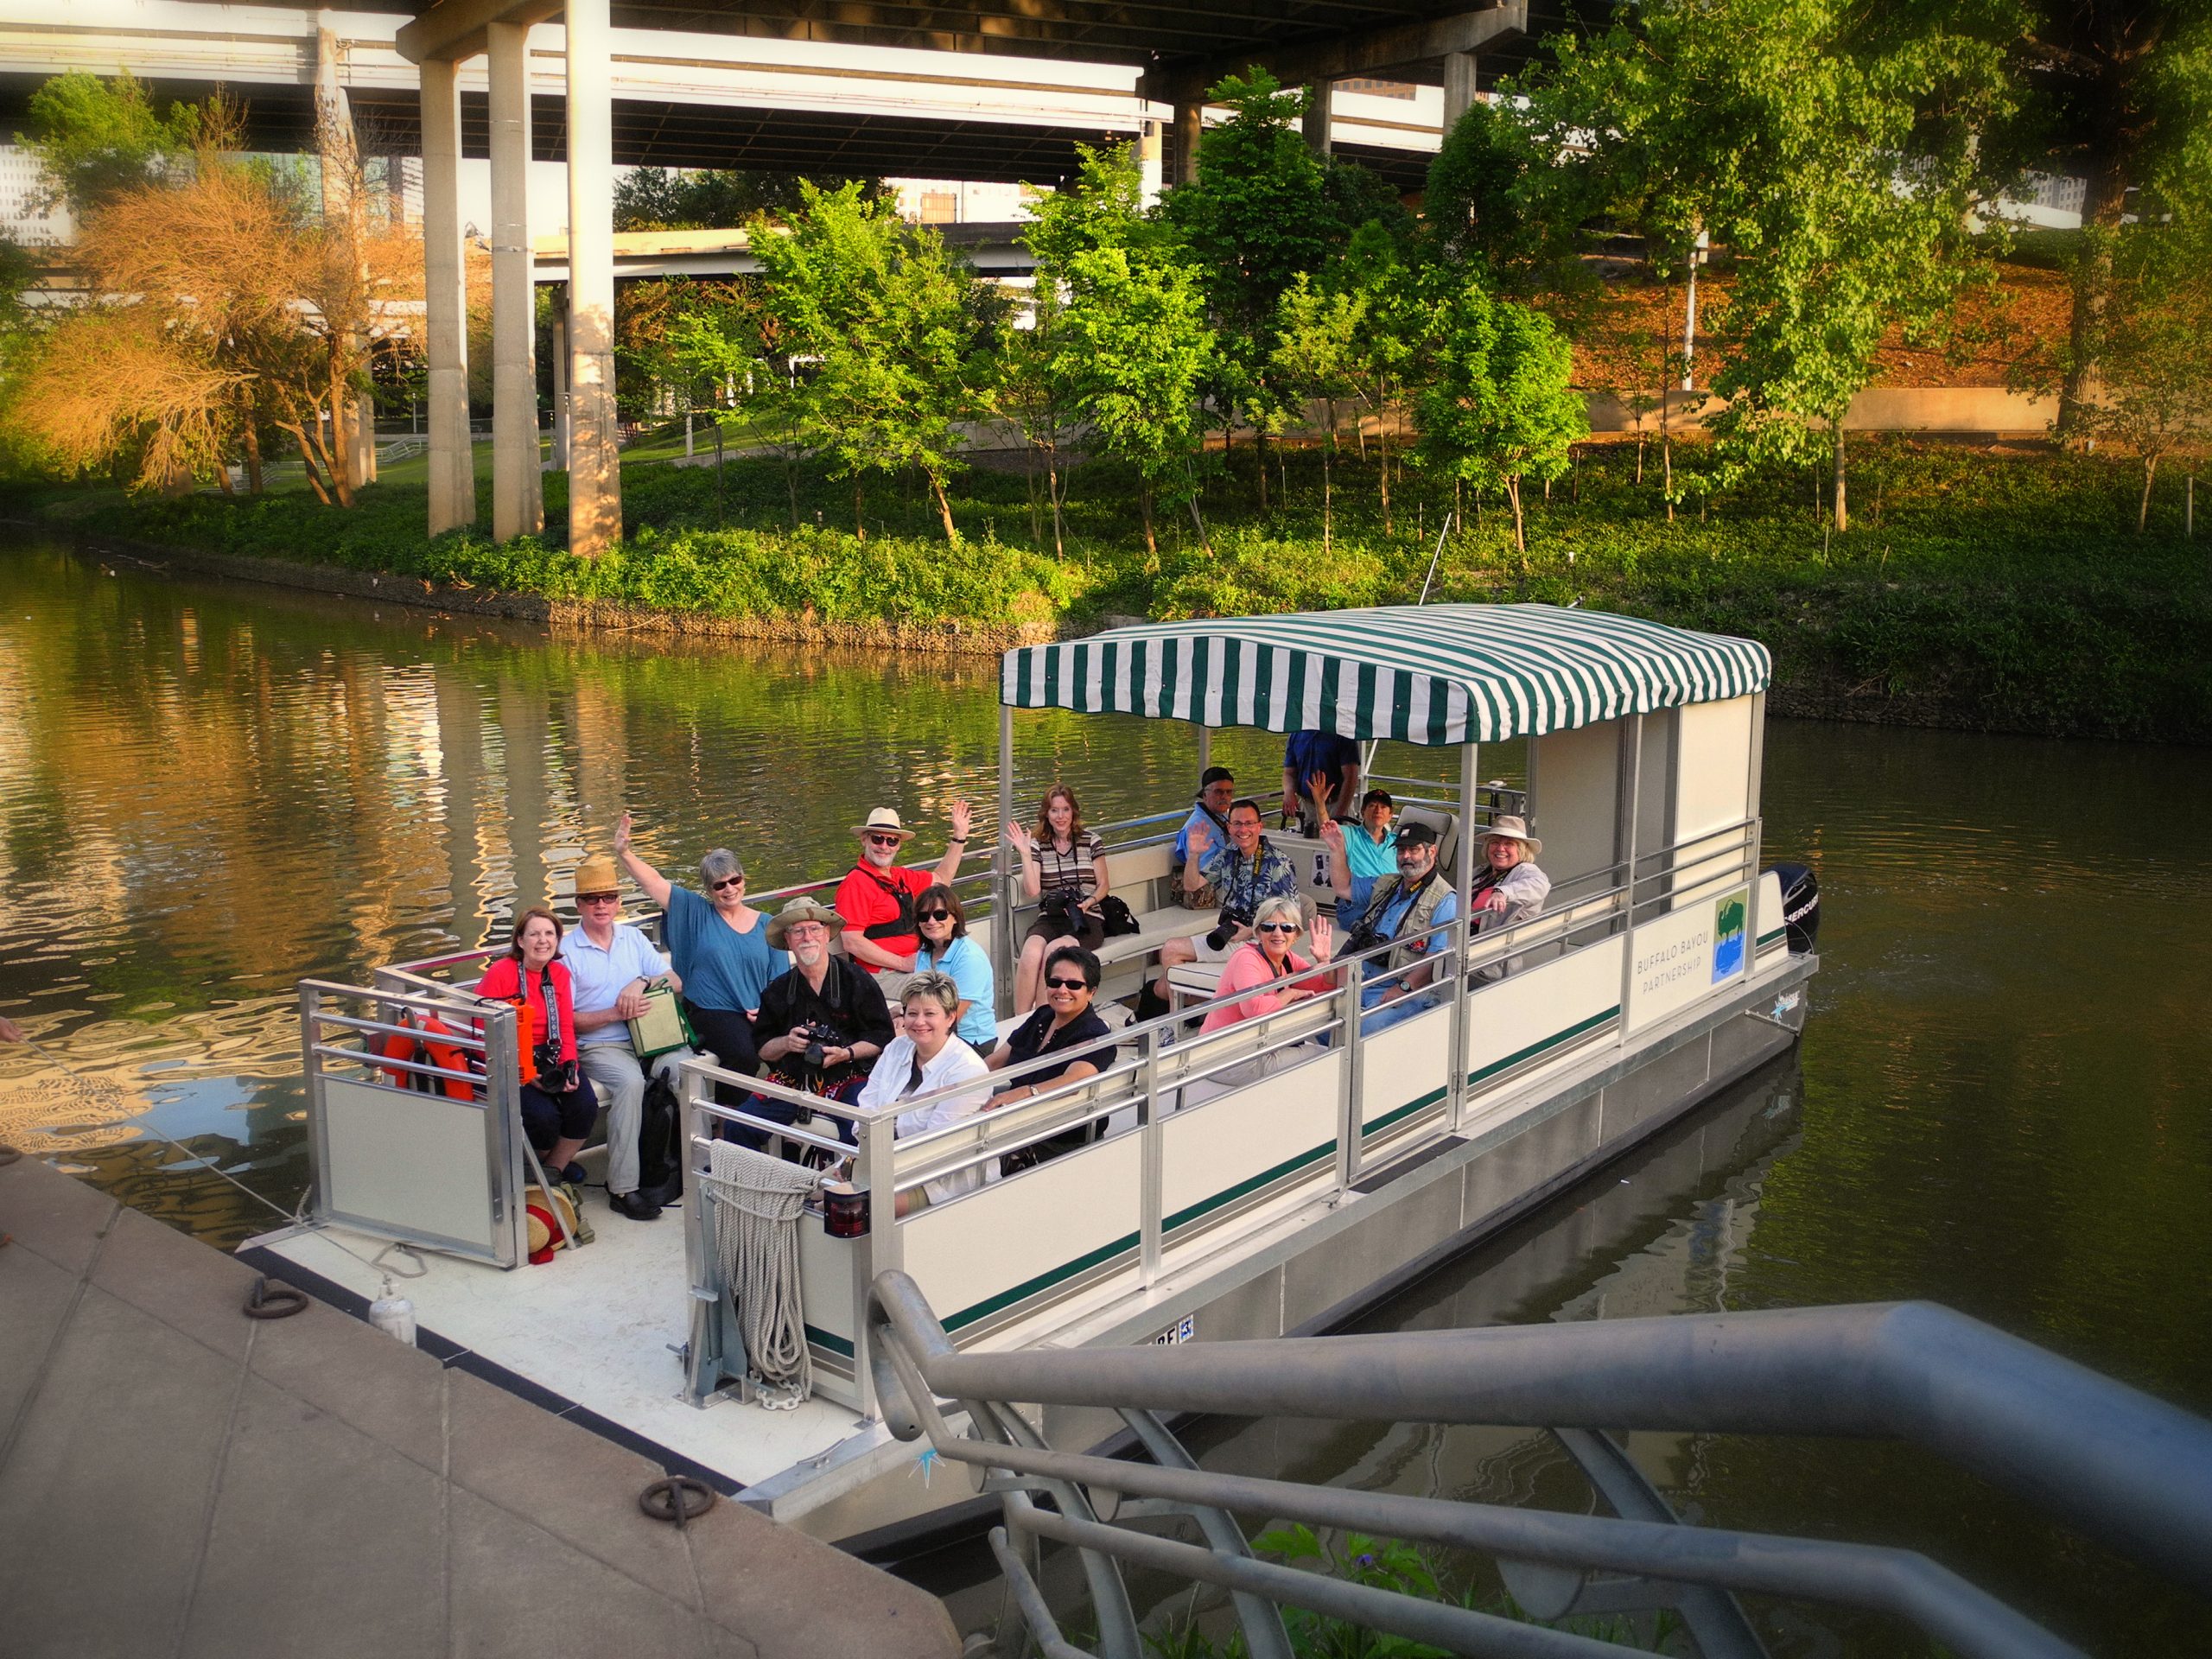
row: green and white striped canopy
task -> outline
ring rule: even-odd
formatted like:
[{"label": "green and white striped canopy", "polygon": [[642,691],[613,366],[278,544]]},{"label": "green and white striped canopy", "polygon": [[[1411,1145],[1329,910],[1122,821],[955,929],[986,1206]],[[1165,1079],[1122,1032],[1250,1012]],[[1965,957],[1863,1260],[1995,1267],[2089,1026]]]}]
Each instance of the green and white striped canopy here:
[{"label": "green and white striped canopy", "polygon": [[1616,717],[1763,691],[1770,678],[1770,656],[1757,641],[1688,631],[1618,614],[1535,604],[1395,607],[1152,624],[1116,629],[1076,641],[1013,649],[1002,658],[1001,702],[1011,707],[1122,713],[1284,732],[1319,728],[1355,739],[1385,738],[1425,746],[1449,746],[1572,729]]}]

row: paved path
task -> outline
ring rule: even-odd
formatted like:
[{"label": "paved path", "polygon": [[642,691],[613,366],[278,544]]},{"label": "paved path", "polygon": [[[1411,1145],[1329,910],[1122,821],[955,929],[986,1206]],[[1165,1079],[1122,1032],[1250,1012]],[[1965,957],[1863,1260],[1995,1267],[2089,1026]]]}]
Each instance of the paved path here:
[{"label": "paved path", "polygon": [[287,1320],[251,1322],[238,1313],[255,1275],[243,1265],[28,1157],[1,1170],[0,1344],[0,1651],[11,1659],[296,1659],[648,1654],[726,1659],[950,1659],[959,1644],[940,1603],[888,1575],[728,1501],[682,1532],[640,1515],[635,1495],[661,1471],[648,1460],[318,1303]]}]

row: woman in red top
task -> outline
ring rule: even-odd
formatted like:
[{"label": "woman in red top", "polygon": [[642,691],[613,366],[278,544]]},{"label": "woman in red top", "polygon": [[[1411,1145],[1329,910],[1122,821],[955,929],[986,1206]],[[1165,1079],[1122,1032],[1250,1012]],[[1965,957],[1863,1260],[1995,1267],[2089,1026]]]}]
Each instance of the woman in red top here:
[{"label": "woman in red top", "polygon": [[[576,1071],[575,1031],[569,969],[557,955],[562,929],[550,910],[533,906],[517,918],[507,956],[493,963],[475,989],[480,997],[518,1003],[532,1032],[521,1058],[526,1077],[519,1093],[525,1136],[544,1162],[549,1179],[581,1183],[584,1172],[573,1163],[596,1118],[597,1104],[590,1083]],[[555,1055],[567,1078],[556,1077],[540,1058]],[[570,1078],[575,1086],[558,1090],[554,1086]]]}]

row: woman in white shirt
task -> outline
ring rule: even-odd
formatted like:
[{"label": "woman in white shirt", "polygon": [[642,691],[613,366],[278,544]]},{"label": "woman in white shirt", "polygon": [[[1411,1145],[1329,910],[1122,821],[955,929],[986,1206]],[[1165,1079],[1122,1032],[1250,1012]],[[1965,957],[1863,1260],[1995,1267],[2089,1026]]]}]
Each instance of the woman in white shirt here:
[{"label": "woman in white shirt", "polygon": [[[913,1136],[950,1125],[982,1111],[989,1096],[989,1071],[976,1050],[953,1033],[961,996],[952,977],[941,972],[918,972],[904,988],[902,1030],[879,1056],[856,1104],[878,1109],[973,1080],[975,1086],[899,1116],[894,1125],[895,1136]],[[984,1172],[980,1165],[924,1183],[921,1192],[926,1203],[941,1203],[982,1185]],[[898,1213],[913,1207],[912,1193],[901,1193]]]}]

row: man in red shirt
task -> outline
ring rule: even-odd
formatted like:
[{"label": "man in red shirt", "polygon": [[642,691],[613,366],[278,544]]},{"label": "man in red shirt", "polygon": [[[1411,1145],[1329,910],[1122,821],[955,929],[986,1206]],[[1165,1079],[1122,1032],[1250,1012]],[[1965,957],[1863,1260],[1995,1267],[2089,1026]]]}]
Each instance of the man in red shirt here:
[{"label": "man in red shirt", "polygon": [[912,972],[918,939],[913,908],[914,898],[933,883],[950,884],[956,877],[969,831],[972,810],[965,799],[955,799],[950,811],[951,831],[947,849],[933,872],[899,866],[896,861],[905,842],[916,833],[905,828],[896,810],[886,808],[873,809],[865,824],[854,828],[861,842],[861,859],[836,889],[834,907],[847,925],[842,938],[848,957],[870,974]]}]

